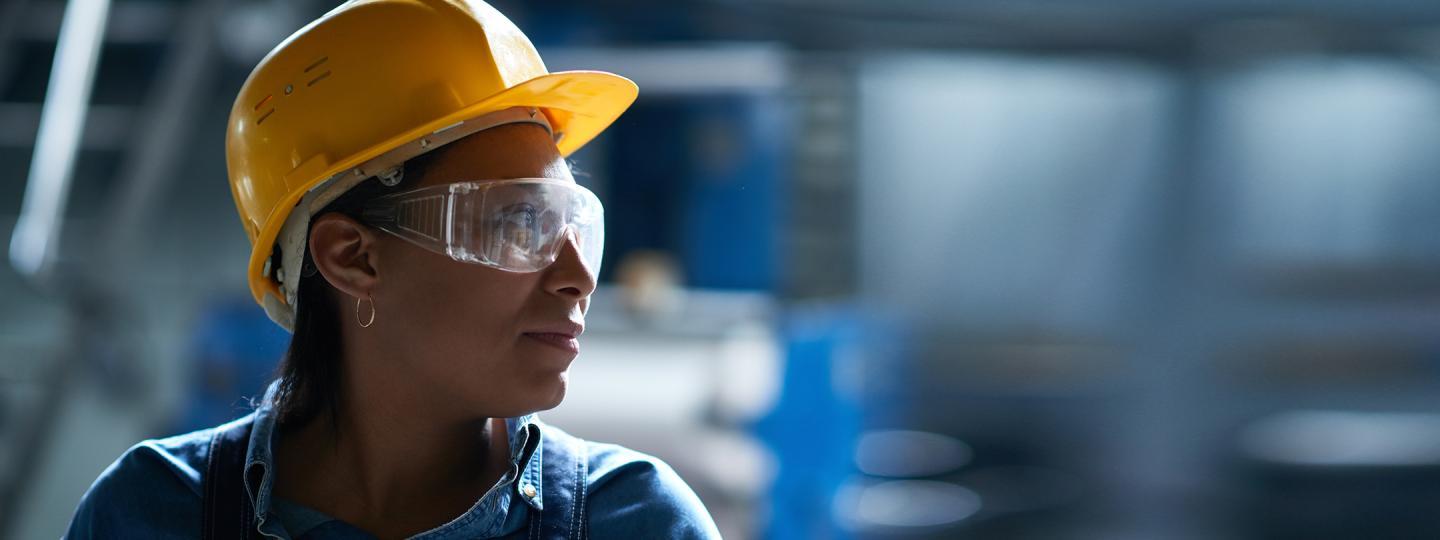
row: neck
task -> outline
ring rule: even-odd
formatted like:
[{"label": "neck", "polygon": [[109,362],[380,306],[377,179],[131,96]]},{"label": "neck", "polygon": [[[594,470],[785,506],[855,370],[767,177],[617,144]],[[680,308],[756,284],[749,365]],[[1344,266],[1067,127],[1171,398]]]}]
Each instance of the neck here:
[{"label": "neck", "polygon": [[[446,506],[442,514],[457,515],[479,499],[504,471],[509,461],[508,436],[503,420],[449,415],[421,390],[394,383],[405,379],[371,369],[346,369],[339,409],[333,419],[325,413],[284,433],[276,455],[281,480],[276,489],[282,495],[337,517],[413,515],[423,506]],[[352,362],[348,357],[343,365],[388,365],[382,362]]]}]

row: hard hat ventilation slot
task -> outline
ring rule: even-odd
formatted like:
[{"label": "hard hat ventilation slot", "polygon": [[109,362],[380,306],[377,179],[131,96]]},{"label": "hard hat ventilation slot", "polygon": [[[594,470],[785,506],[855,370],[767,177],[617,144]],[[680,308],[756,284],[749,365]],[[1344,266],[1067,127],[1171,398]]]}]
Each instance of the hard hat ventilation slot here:
[{"label": "hard hat ventilation slot", "polygon": [[313,86],[314,85],[327,77],[331,74],[331,71],[327,70],[308,82],[307,87]]},{"label": "hard hat ventilation slot", "polygon": [[322,57],[315,61],[304,69],[304,72],[307,73],[313,70],[322,64],[328,61],[328,56],[326,57]]},{"label": "hard hat ventilation slot", "polygon": [[259,125],[265,121],[269,116],[275,112],[275,109],[272,108],[260,116],[256,121],[256,125]]},{"label": "hard hat ventilation slot", "polygon": [[273,94],[267,96],[255,104],[253,108],[254,111],[258,111],[267,103],[268,103],[273,96]]}]

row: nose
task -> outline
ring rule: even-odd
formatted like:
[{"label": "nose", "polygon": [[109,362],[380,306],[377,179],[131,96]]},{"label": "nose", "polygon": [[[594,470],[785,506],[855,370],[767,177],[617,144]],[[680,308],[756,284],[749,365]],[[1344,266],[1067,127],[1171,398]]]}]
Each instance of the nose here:
[{"label": "nose", "polygon": [[584,264],[583,258],[579,252],[578,244],[573,231],[567,231],[565,241],[556,257],[555,261],[545,270],[544,287],[553,294],[575,300],[584,300],[593,293],[597,285],[598,276],[592,274],[591,270]]}]

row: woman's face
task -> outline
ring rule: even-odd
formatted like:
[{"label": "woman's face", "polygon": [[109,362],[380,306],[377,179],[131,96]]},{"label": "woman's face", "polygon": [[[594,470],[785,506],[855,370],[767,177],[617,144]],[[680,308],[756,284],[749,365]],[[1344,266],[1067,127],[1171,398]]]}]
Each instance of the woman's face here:
[{"label": "woman's face", "polygon": [[[562,402],[566,389],[566,371],[576,353],[535,335],[582,323],[596,280],[584,266],[573,244],[567,244],[551,266],[533,273],[515,273],[463,262],[419,248],[395,236],[375,231],[375,283],[371,292],[377,315],[372,327],[353,329],[358,332],[377,332],[385,361],[396,363],[398,383],[419,385],[426,399],[436,398],[470,416],[511,417],[551,408]],[[477,133],[443,147],[429,160],[415,188],[466,181],[488,181],[541,176],[573,182],[569,168],[544,129],[534,124],[509,124]]]}]

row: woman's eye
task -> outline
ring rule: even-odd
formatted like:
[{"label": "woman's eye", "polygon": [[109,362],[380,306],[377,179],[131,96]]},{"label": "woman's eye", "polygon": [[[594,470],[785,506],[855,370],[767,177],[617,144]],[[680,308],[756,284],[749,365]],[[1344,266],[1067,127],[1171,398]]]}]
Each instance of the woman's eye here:
[{"label": "woman's eye", "polygon": [[521,212],[523,223],[527,226],[531,226],[535,224],[537,211],[534,207],[526,204]]},{"label": "woman's eye", "polygon": [[518,204],[508,208],[503,217],[506,224],[526,227],[530,227],[535,224],[537,211],[534,206],[527,204]]},{"label": "woman's eye", "polygon": [[506,208],[504,213],[500,216],[502,236],[512,249],[533,249],[533,245],[538,239],[538,209],[529,203],[517,203]]}]

